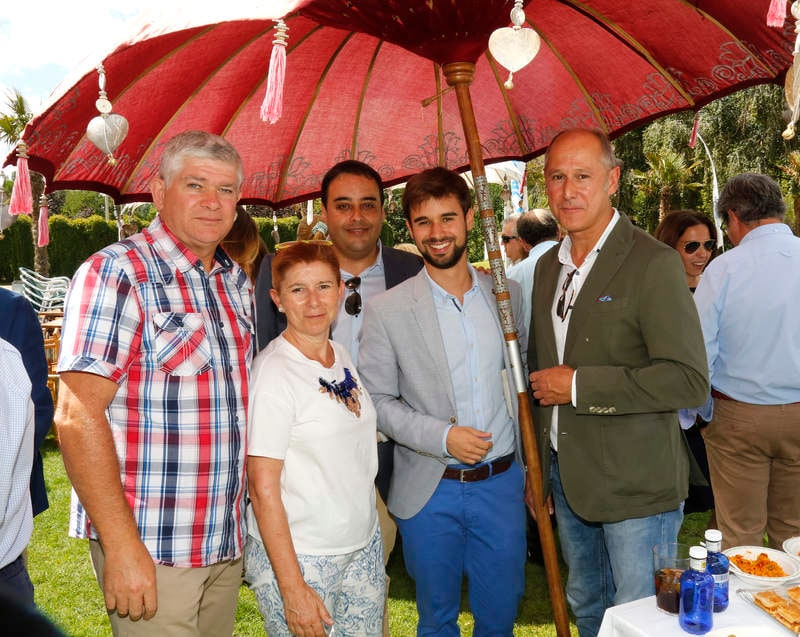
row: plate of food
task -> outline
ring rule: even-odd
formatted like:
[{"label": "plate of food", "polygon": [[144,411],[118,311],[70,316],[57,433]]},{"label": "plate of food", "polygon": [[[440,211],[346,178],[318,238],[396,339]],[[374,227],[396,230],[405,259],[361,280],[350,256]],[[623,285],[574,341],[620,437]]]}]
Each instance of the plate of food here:
[{"label": "plate of food", "polygon": [[784,541],[782,545],[783,551],[795,558],[800,560],[800,535],[795,537],[791,537]]},{"label": "plate of food", "polygon": [[[782,587],[764,590],[753,590],[749,591],[740,589],[737,591],[740,596],[754,605],[784,627],[796,634],[800,634],[800,585],[791,587]],[[737,634],[731,631],[730,635]]]},{"label": "plate of food", "polygon": [[764,547],[752,546],[740,546],[727,549],[722,552],[730,559],[730,570],[743,582],[750,588],[763,589],[769,589],[794,580],[800,575],[800,560],[793,557],[784,552]]},{"label": "plate of food", "polygon": [[735,626],[715,629],[705,635],[707,637],[786,637],[787,633],[777,626],[775,628],[764,626],[747,625],[749,626]]}]

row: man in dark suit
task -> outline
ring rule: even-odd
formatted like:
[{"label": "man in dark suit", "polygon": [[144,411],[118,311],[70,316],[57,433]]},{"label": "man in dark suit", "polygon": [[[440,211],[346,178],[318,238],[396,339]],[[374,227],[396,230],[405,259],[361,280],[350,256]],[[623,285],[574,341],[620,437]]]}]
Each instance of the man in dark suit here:
[{"label": "man in dark suit", "polygon": [[48,377],[48,365],[44,349],[43,335],[39,319],[33,307],[26,298],[5,288],[0,288],[0,337],[12,344],[19,352],[32,385],[31,397],[34,403],[35,415],[34,456],[31,480],[31,499],[34,517],[49,507],[44,478],[42,458],[39,450],[52,424],[54,409],[52,396],[47,385]]},{"label": "man in dark suit", "polygon": [[[347,347],[354,362],[358,365],[359,335],[363,318],[362,307],[364,301],[377,295],[413,276],[422,268],[422,260],[415,255],[382,245],[379,239],[385,215],[383,203],[383,184],[379,174],[367,164],[352,159],[336,163],[325,175],[322,182],[322,220],[339,262],[346,290],[338,316],[332,327],[332,339]],[[263,261],[256,281],[256,326],[258,349],[262,349],[286,327],[286,320],[271,300],[269,290],[272,286],[271,268],[272,258],[269,254]],[[376,483],[380,496],[378,504],[384,547],[384,559],[386,563],[395,542],[396,526],[385,507],[393,463],[393,443],[389,440],[378,443],[379,468]],[[384,622],[384,633],[388,634],[388,624]]]},{"label": "man in dark suit", "polygon": [[676,409],[703,404],[709,388],[704,346],[698,318],[678,254],[633,226],[627,217],[612,207],[610,197],[616,192],[621,171],[607,137],[597,130],[572,129],[557,134],[548,149],[545,160],[545,181],[551,209],[568,236],[540,258],[535,273],[528,366],[535,400],[544,482],[553,498],[562,550],[570,572],[566,591],[582,637],[595,637],[607,607],[654,594],[652,547],[659,542],[675,542],[682,519],[682,503],[688,492],[688,457],[681,436]]}]

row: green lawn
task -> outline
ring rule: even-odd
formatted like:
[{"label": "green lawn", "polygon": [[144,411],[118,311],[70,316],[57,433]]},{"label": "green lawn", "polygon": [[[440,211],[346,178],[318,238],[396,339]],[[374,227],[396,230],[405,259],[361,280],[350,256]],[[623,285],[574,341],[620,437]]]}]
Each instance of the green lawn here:
[{"label": "green lawn", "polygon": [[[34,532],[29,547],[29,568],[36,590],[36,604],[71,637],[107,636],[111,634],[101,595],[92,572],[87,543],[67,537],[69,510],[69,485],[58,450],[53,439],[48,437],[44,450],[45,472],[50,500],[50,509],[36,518]],[[514,635],[521,637],[556,637],[543,568],[528,564],[527,569],[527,585]],[[390,630],[394,637],[411,637],[415,634],[416,614],[413,583],[404,571],[401,554],[395,550],[388,568],[391,579],[390,600]],[[263,635],[262,622],[252,593],[243,586],[240,593],[234,636],[240,637]],[[707,516],[695,514],[687,517],[680,540],[696,542],[702,536]],[[465,602],[459,621],[463,635],[472,635],[472,619]]]}]

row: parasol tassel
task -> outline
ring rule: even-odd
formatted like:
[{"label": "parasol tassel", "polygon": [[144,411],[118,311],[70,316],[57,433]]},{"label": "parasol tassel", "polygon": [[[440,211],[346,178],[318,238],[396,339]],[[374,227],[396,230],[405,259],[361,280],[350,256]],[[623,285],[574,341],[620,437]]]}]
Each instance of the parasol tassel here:
[{"label": "parasol tassel", "polygon": [[46,247],[49,243],[49,211],[46,198],[44,195],[42,198],[39,214],[38,225],[38,247]]},{"label": "parasol tassel", "polygon": [[771,0],[767,15],[767,25],[770,27],[776,27],[780,28],[783,27],[786,17],[786,0]]},{"label": "parasol tassel", "polygon": [[26,214],[32,214],[33,208],[33,202],[27,155],[27,146],[24,142],[20,142],[17,151],[17,174],[13,185],[8,212],[13,215]]},{"label": "parasol tassel", "polygon": [[689,146],[691,149],[695,149],[697,137],[699,125],[699,111],[695,116],[693,125],[692,130],[690,135]]},{"label": "parasol tassel", "polygon": [[282,114],[283,102],[283,93],[286,64],[286,48],[288,37],[288,28],[283,20],[278,20],[276,26],[276,33],[271,54],[266,93],[260,112],[260,116],[263,121],[273,124],[279,120]]}]

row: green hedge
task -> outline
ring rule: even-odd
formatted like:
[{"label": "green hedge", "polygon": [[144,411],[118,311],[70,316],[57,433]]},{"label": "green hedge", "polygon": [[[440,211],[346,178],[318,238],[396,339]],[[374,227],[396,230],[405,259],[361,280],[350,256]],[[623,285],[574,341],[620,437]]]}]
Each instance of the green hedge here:
[{"label": "green hedge", "polygon": [[33,247],[31,229],[31,217],[21,214],[12,225],[3,231],[3,238],[0,242],[0,282],[7,283],[19,278],[18,273],[19,266],[33,268]]}]

